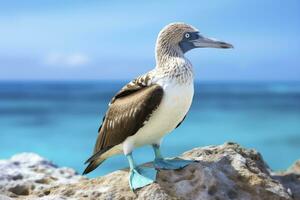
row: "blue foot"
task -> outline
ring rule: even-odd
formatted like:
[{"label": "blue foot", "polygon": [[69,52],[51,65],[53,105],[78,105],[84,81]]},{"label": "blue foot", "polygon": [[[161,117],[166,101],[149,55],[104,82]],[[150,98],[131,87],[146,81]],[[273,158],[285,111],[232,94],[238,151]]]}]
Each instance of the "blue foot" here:
[{"label": "blue foot", "polygon": [[179,169],[184,167],[195,162],[192,160],[186,160],[178,158],[170,159],[156,158],[154,161],[154,167],[158,169]]},{"label": "blue foot", "polygon": [[132,191],[133,190],[140,188],[141,188],[152,183],[156,180],[156,175],[157,171],[155,169],[146,167],[137,167],[135,168],[130,170],[129,184]]}]

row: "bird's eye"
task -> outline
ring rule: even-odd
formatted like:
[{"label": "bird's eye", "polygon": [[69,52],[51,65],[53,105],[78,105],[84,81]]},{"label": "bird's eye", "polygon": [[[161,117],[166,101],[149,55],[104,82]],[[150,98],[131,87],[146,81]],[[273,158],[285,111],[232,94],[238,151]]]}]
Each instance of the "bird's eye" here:
[{"label": "bird's eye", "polygon": [[189,32],[188,34],[187,32],[185,35],[185,39],[186,37],[188,39],[190,36]]}]

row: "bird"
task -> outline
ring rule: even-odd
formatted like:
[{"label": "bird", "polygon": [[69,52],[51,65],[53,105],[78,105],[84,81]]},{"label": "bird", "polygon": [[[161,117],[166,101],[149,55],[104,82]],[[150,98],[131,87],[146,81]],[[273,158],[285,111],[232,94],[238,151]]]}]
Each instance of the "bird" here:
[{"label": "bird", "polygon": [[[127,157],[130,169],[129,174],[129,185],[132,190],[136,190],[154,182],[156,178],[157,170],[164,169],[179,169],[184,167],[194,161],[176,158],[172,159],[163,158],[160,148],[163,137],[181,125],[187,114],[192,103],[194,92],[194,77],[193,66],[185,54],[192,49],[209,47],[214,48],[233,48],[233,45],[222,41],[203,36],[200,31],[191,25],[180,22],[176,22],[166,25],[159,33],[156,41],[155,50],[155,56],[156,64],[154,68],[148,72],[135,78],[127,84],[113,97],[109,103],[107,111],[98,130],[98,135],[92,156],[84,163],[88,165],[82,174],[87,174],[95,169],[104,161],[112,156],[123,153]],[[145,145],[149,145],[153,148],[155,156],[152,167],[137,166],[132,155],[134,149]]]}]

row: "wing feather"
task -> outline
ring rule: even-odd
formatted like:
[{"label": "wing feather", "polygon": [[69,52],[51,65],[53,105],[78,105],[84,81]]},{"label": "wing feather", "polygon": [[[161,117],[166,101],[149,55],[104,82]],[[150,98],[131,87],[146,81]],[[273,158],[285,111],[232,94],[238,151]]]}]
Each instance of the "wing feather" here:
[{"label": "wing feather", "polygon": [[94,148],[94,152],[93,156],[88,159],[87,162],[90,162],[91,167],[87,172],[91,171],[97,167],[98,165],[95,164],[97,159],[104,153],[116,145],[120,144],[125,141],[127,137],[134,135],[145,123],[149,118],[153,112],[159,105],[162,99],[163,95],[163,90],[160,85],[155,84],[151,84],[151,71],[150,73],[143,75],[132,81],[122,88],[112,99],[109,105],[109,107],[103,119],[100,127],[99,127],[97,140]]},{"label": "wing feather", "polygon": [[94,152],[98,152],[108,146],[114,146],[119,144],[123,142],[126,138],[135,134],[143,125],[148,119],[152,113],[158,106],[161,101],[163,94],[163,89],[158,85],[153,85],[151,86],[143,87],[128,95],[116,98],[109,108],[107,112],[101,128],[99,134],[95,148]]}]

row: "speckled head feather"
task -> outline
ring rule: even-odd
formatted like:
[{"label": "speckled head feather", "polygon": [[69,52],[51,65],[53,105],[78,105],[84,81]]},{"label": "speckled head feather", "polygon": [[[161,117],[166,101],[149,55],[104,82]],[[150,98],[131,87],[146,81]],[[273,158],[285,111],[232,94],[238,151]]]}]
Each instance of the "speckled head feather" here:
[{"label": "speckled head feather", "polygon": [[184,23],[182,23],[176,22],[178,23],[173,23],[169,24],[162,29],[159,33],[156,43],[157,47],[159,45],[178,45],[178,44],[182,39],[184,35],[184,33],[189,32],[198,32],[198,30],[192,26]]},{"label": "speckled head feather", "polygon": [[165,60],[164,58],[167,56],[183,56],[183,52],[181,50],[179,46],[179,42],[183,39],[185,33],[190,32],[198,32],[198,30],[192,26],[184,23],[180,23],[179,22],[175,23],[172,23],[166,26],[159,32],[156,43],[156,49],[155,54],[157,63],[161,62],[161,59]]}]

